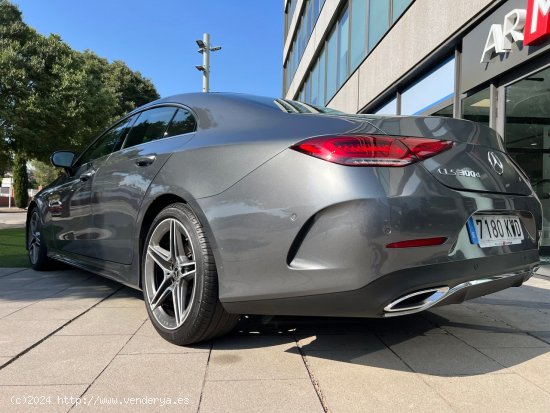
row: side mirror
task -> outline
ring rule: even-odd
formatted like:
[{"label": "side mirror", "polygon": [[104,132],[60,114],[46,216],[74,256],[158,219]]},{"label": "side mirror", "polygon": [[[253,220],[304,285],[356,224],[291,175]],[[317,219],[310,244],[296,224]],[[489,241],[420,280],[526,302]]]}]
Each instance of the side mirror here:
[{"label": "side mirror", "polygon": [[56,167],[60,167],[67,170],[71,168],[73,162],[75,157],[74,153],[70,151],[55,151],[51,156],[50,160],[52,165]]}]

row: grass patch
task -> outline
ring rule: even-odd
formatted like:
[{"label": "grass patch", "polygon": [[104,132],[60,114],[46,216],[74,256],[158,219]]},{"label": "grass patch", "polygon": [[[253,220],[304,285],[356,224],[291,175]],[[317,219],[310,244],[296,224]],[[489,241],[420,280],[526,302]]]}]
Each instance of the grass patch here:
[{"label": "grass patch", "polygon": [[27,252],[25,246],[25,228],[10,228],[8,229],[0,229],[0,267],[30,267],[30,263],[28,259]]}]

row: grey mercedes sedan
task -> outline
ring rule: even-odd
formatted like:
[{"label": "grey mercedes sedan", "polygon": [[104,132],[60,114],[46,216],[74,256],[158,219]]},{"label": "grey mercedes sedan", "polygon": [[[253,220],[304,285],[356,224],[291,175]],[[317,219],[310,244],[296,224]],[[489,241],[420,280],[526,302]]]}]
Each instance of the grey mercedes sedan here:
[{"label": "grey mercedes sedan", "polygon": [[208,93],[179,95],[155,101],[128,114],[103,133],[80,156],[63,150],[52,154],[52,164],[65,170],[62,176],[37,195],[28,209],[27,246],[33,269],[47,269],[53,258],[143,290],[145,304],[154,327],[166,340],[182,345],[206,340],[230,332],[242,314],[390,317],[415,313],[435,306],[459,302],[521,284],[529,278],[539,263],[538,244],[541,237],[541,206],[525,175],[506,151],[498,133],[478,123],[448,118],[353,115],[294,101],[244,95]]}]

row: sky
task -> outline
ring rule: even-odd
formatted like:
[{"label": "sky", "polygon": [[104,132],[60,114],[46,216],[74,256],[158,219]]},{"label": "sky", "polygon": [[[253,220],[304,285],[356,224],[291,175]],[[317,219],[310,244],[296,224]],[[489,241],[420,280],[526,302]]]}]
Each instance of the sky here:
[{"label": "sky", "polygon": [[11,0],[22,10],[24,21],[43,35],[57,34],[75,50],[89,49],[110,61],[122,60],[133,70],[139,71],[153,82],[162,97],[180,93],[202,91],[202,74],[194,66],[202,64],[202,56],[197,51],[196,39],[202,39],[204,31],[210,33],[212,46],[222,45],[222,50],[211,54],[211,91],[223,91],[247,93],[275,97],[280,97],[282,90],[283,0],[43,0]]}]

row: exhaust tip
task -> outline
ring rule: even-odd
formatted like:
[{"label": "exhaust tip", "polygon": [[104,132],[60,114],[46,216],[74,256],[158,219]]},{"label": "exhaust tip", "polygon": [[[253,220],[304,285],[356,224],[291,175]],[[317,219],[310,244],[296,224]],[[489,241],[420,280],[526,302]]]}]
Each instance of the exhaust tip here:
[{"label": "exhaust tip", "polygon": [[411,311],[420,311],[429,308],[442,299],[449,291],[449,287],[445,286],[441,287],[417,291],[399,298],[387,305],[383,310],[387,313],[399,313]]}]

